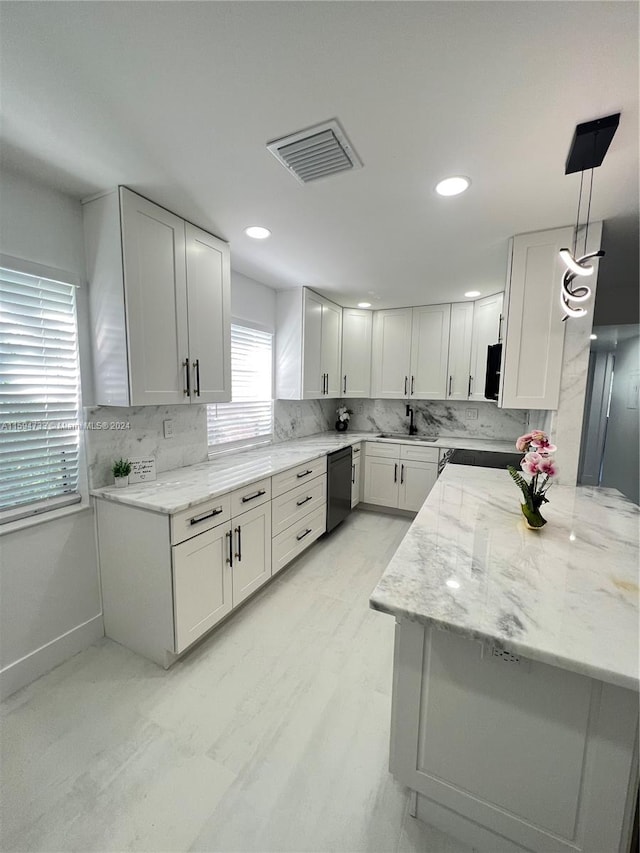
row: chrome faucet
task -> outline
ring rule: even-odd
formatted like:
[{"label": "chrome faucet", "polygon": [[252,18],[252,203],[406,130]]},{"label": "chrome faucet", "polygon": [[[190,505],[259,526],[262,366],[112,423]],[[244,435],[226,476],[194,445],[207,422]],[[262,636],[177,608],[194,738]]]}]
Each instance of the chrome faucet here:
[{"label": "chrome faucet", "polygon": [[409,431],[409,435],[415,435],[418,431],[416,426],[414,423],[414,410],[407,402],[406,407],[406,416],[410,418]]}]

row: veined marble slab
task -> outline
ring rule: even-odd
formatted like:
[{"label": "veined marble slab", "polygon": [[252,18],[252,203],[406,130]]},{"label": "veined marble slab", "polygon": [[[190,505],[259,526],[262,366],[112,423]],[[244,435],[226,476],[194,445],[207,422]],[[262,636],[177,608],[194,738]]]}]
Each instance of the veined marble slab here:
[{"label": "veined marble slab", "polygon": [[637,691],[639,684],[638,554],[639,508],[613,489],[553,485],[542,511],[548,523],[541,531],[527,529],[519,507],[520,493],[505,471],[473,467],[448,466],[434,487],[371,596],[371,608],[491,643],[520,655]]},{"label": "veined marble slab", "polygon": [[[255,449],[220,456],[209,461],[160,473],[156,481],[137,484],[123,488],[108,487],[92,490],[92,495],[113,501],[167,514],[171,514],[194,506],[202,502],[321,456],[364,440],[405,443],[401,440],[378,439],[375,434],[350,432],[340,433],[334,431],[320,433],[296,440],[282,442]],[[444,448],[515,450],[511,442],[473,439],[451,439],[441,438],[434,442],[428,442],[428,446]],[[407,438],[406,443],[416,444],[416,440]]]}]

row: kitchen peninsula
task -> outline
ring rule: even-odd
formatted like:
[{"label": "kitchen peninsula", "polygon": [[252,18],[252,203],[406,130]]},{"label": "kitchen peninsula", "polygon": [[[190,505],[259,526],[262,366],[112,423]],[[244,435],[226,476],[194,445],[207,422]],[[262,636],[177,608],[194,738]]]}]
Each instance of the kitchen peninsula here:
[{"label": "kitchen peninsula", "polygon": [[518,492],[504,471],[447,466],[371,596],[370,607],[397,617],[390,768],[397,779],[413,791],[414,814],[484,851],[566,851],[600,853],[627,850],[638,786],[637,744],[638,706],[638,508],[613,489],[554,487],[544,513],[549,523],[540,531],[527,530],[520,512]]}]

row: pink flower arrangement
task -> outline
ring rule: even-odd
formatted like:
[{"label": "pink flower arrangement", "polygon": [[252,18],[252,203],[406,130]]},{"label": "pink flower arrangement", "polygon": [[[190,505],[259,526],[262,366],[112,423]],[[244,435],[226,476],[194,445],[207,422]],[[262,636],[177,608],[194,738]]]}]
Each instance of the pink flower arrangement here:
[{"label": "pink flower arrangement", "polygon": [[551,480],[558,474],[558,467],[552,455],[558,448],[550,442],[547,434],[540,430],[535,430],[518,438],[516,442],[516,449],[525,453],[520,465],[524,473],[532,476],[530,483],[512,466],[508,466],[509,473],[522,491],[526,501],[522,506],[523,513],[532,527],[542,527],[547,521],[540,515],[540,508],[542,504],[547,502],[546,493],[552,484]]}]

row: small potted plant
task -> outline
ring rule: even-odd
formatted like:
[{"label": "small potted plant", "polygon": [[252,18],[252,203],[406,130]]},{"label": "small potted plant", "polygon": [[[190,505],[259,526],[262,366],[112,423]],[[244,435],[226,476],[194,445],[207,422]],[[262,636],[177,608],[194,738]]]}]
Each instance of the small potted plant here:
[{"label": "small potted plant", "polygon": [[348,428],[350,416],[353,412],[345,406],[339,406],[336,411],[338,416],[335,426],[337,431],[346,431]]},{"label": "small potted plant", "polygon": [[115,461],[112,467],[112,471],[114,478],[115,486],[120,488],[128,486],[128,480],[131,469],[131,463],[126,459],[122,458],[116,461]]}]

